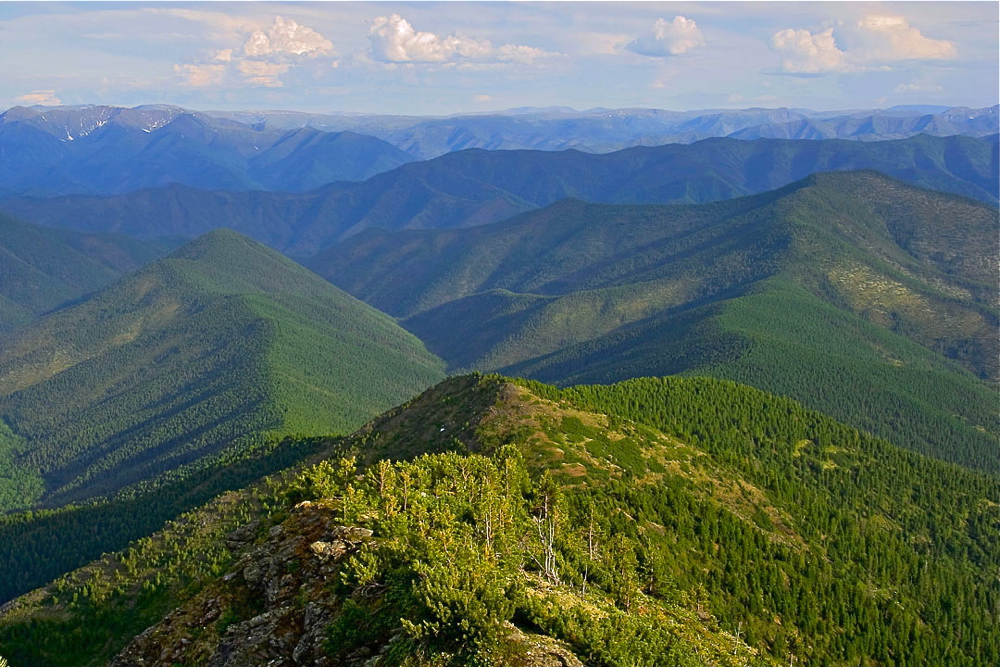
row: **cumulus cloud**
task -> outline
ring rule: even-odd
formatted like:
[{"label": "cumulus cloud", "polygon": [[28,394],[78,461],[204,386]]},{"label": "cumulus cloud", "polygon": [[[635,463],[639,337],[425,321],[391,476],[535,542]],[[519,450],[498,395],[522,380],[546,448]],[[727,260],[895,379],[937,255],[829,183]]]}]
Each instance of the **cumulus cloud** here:
[{"label": "cumulus cloud", "polygon": [[850,69],[845,57],[845,53],[837,47],[833,34],[833,28],[821,32],[813,33],[805,29],[800,30],[786,29],[774,34],[771,41],[771,46],[781,57],[780,67],[783,72],[795,74],[816,74],[839,71],[846,71]]},{"label": "cumulus cloud", "polygon": [[955,46],[951,41],[928,38],[918,29],[910,25],[906,17],[870,14],[843,29],[851,48],[845,51],[837,47],[832,28],[814,33],[804,29],[796,30],[791,28],[780,31],[772,36],[771,47],[781,55],[780,71],[790,74],[821,74],[831,72],[860,71],[876,69],[886,70],[890,69],[885,63],[909,59],[932,60],[950,59],[956,56]]},{"label": "cumulus cloud", "polygon": [[186,84],[193,87],[205,87],[221,83],[224,79],[226,67],[225,65],[202,64],[185,64],[181,65],[174,65],[174,71],[185,79]]},{"label": "cumulus cloud", "polygon": [[388,63],[441,63],[462,62],[529,63],[541,58],[555,55],[535,47],[507,44],[496,48],[487,40],[458,35],[441,36],[430,32],[419,32],[404,18],[397,14],[375,17],[369,27],[368,36],[371,46],[371,56],[376,60]]},{"label": "cumulus cloud", "polygon": [[[271,24],[263,27],[259,24],[251,25],[241,22],[224,24],[237,33],[229,40],[235,47],[215,50],[199,62],[175,65],[173,70],[184,77],[187,86],[202,87],[223,84],[271,87],[281,87],[283,83],[280,78],[298,64],[321,56],[334,54],[333,43],[318,32],[291,19],[275,16]],[[187,13],[182,18],[206,21],[215,17],[215,14]]]},{"label": "cumulus cloud", "polygon": [[905,16],[873,15],[866,16],[857,23],[857,28],[865,38],[866,45],[861,56],[869,60],[890,61],[894,60],[917,59],[933,60],[938,59],[950,59],[956,56],[955,44],[947,40],[934,39],[924,36],[920,30],[910,25]]},{"label": "cumulus cloud", "polygon": [[628,50],[641,55],[656,57],[664,57],[681,55],[705,44],[702,34],[694,20],[678,15],[670,21],[660,18],[655,22],[651,33],[635,39],[626,46]]},{"label": "cumulus cloud", "polygon": [[248,82],[257,85],[268,87],[282,87],[282,82],[278,77],[286,72],[290,69],[291,65],[286,63],[273,63],[251,60],[244,60],[239,62],[238,69]]},{"label": "cumulus cloud", "polygon": [[493,101],[493,96],[486,94],[476,94],[473,98],[476,103],[488,103]]},{"label": "cumulus cloud", "polygon": [[16,97],[13,101],[17,104],[30,105],[57,106],[63,103],[56,95],[54,90],[39,90]]},{"label": "cumulus cloud", "polygon": [[276,16],[271,26],[253,32],[243,46],[244,53],[251,57],[274,56],[316,56],[333,52],[333,44],[318,32],[291,19]]}]

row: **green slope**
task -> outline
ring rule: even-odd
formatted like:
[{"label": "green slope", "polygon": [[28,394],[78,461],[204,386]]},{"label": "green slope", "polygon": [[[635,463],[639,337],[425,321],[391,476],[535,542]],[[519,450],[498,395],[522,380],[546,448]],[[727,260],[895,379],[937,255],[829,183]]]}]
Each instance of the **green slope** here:
[{"label": "green slope", "polygon": [[309,464],[215,500],[120,553],[111,554],[19,599],[0,610],[0,645],[13,664],[65,665],[206,664],[224,660],[352,663],[360,658],[373,667],[451,665],[765,666],[794,663],[836,667],[936,664],[975,667],[999,660],[995,611],[1000,563],[1000,488],[995,478],[927,458],[877,440],[788,400],[731,382],[702,378],[645,378],[607,386],[555,387],[503,378],[468,376],[447,380],[347,438],[327,442]]},{"label": "green slope", "polygon": [[872,172],[821,174],[778,191],[737,200],[689,207],[596,205],[569,201],[498,224],[466,230],[365,233],[316,257],[309,265],[342,288],[395,316],[455,369],[500,370],[562,384],[584,381],[612,382],[636,376],[684,372],[732,377],[789,396],[910,448],[997,471],[996,381],[1000,378],[1000,342],[995,292],[998,220],[997,209],[962,198],[917,189]]},{"label": "green slope", "polygon": [[115,234],[83,233],[37,226],[0,213],[0,336],[38,315],[108,284],[117,278],[166,254],[170,244],[162,242],[146,242]]},{"label": "green slope", "polygon": [[441,365],[424,347],[387,317],[347,295],[282,256],[234,232],[217,231],[190,243],[167,257],[110,286],[80,304],[56,312],[16,331],[0,350],[0,417],[25,443],[14,457],[16,470],[33,472],[44,480],[45,492],[39,500],[49,505],[105,494],[230,449],[247,449],[294,431],[303,434],[347,431],[441,377]]}]

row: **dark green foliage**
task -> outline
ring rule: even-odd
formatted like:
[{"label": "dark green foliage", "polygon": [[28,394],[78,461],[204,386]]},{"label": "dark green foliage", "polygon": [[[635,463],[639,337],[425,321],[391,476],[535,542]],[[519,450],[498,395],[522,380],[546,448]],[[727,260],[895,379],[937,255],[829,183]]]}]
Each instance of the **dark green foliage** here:
[{"label": "dark green foliage", "polygon": [[348,431],[442,377],[439,362],[389,318],[345,294],[275,252],[233,232],[218,231],[186,245],[169,256],[107,288],[78,305],[54,313],[14,333],[0,353],[0,416],[25,443],[15,461],[19,468],[40,473],[46,484],[45,504],[52,505],[108,493],[227,450],[242,451],[290,433],[321,434]]},{"label": "dark green foliage", "polygon": [[148,482],[124,490],[112,498],[57,509],[21,512],[0,517],[0,567],[6,574],[0,581],[0,600],[6,601],[25,593],[92,561],[104,553],[125,548],[132,541],[147,536],[160,529],[164,523],[226,491],[241,489],[263,476],[289,467],[321,450],[327,443],[321,438],[277,441],[238,455],[211,457]]},{"label": "dark green foliage", "polygon": [[[1000,515],[997,511],[1000,485],[997,479],[912,454],[833,421],[794,402],[741,385],[702,378],[635,379],[610,386],[580,386],[559,391],[534,383],[525,383],[534,393],[584,409],[647,424],[702,447],[717,463],[763,491],[768,502],[785,514],[801,545],[781,537],[770,513],[759,509],[743,520],[698,497],[698,485],[678,476],[656,485],[615,482],[587,502],[580,501],[577,512],[585,517],[596,504],[596,515],[639,542],[640,572],[665,568],[685,595],[703,598],[726,628],[741,624],[752,646],[768,641],[776,658],[787,660],[787,642],[798,635],[797,658],[810,664],[982,664],[1000,659],[995,606],[1000,599]],[[627,592],[627,566],[612,577],[616,587]],[[611,548],[629,561],[629,545],[620,538]],[[649,525],[663,526],[661,530],[642,530]]]},{"label": "dark green foliage", "polygon": [[116,234],[84,233],[35,226],[0,213],[0,337],[36,316],[105,286],[120,276],[148,263],[165,254],[172,245],[168,242],[145,242]]},{"label": "dark green foliage", "polygon": [[[996,606],[1000,598],[1000,481],[906,451],[780,397],[728,381],[700,378],[637,379],[610,386],[556,387],[495,377],[450,379],[325,452],[329,459],[243,493],[227,495],[201,511],[203,519],[172,523],[162,535],[139,542],[127,556],[109,556],[90,574],[80,573],[24,599],[0,617],[0,646],[25,664],[51,653],[60,665],[94,664],[93,655],[66,651],[67,638],[103,643],[103,659],[167,607],[153,593],[168,591],[179,604],[226,571],[229,555],[212,550],[222,532],[269,512],[255,533],[263,538],[301,499],[316,499],[336,512],[336,521],[373,529],[374,537],[350,557],[322,590],[338,600],[339,612],[327,631],[330,657],[342,658],[362,647],[385,649],[393,665],[517,665],[518,633],[560,639],[588,664],[612,666],[783,665],[793,662],[828,667],[940,665],[977,667],[1000,660]],[[457,421],[474,425],[465,444],[486,454],[436,453],[397,463],[377,459],[361,469],[346,454],[378,443],[389,448],[423,438],[407,431]],[[237,595],[216,623],[250,618],[261,611]],[[623,465],[619,453],[660,466]],[[569,463],[583,466],[582,474],[564,474]],[[464,396],[476,410],[461,411]]]}]

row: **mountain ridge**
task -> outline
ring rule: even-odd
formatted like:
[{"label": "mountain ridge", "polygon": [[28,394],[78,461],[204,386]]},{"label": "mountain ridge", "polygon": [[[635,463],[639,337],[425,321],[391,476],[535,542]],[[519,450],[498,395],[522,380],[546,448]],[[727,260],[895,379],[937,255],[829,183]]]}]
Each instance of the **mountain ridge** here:
[{"label": "mountain ridge", "polygon": [[572,196],[597,203],[703,203],[774,190],[818,171],[875,169],[914,185],[952,192],[995,204],[1000,193],[997,143],[966,137],[922,137],[868,144],[841,140],[815,141],[710,139],[695,144],[640,147],[603,155],[569,152],[467,150],[403,166],[360,183],[336,183],[308,193],[228,192],[198,190],[177,185],[135,192],[115,197],[7,198],[0,200],[0,208],[37,223],[93,231],[118,231],[142,237],[170,234],[194,236],[220,226],[229,226],[296,258],[314,254],[368,228],[456,228],[492,223]]},{"label": "mountain ridge", "polygon": [[439,362],[388,317],[349,296],[272,250],[230,230],[215,230],[75,305],[17,329],[0,352],[0,416],[27,443],[17,458],[21,468],[37,470],[46,481],[46,502],[57,504],[103,494],[232,447],[252,448],[289,432],[328,433],[356,426],[374,413],[441,377]]},{"label": "mountain ridge", "polygon": [[[989,407],[995,400],[998,313],[993,282],[1000,224],[996,210],[968,199],[919,189],[873,172],[817,174],[777,191],[724,202],[688,206],[587,204],[570,200],[493,225],[454,230],[370,231],[321,253],[308,265],[341,287],[393,315],[447,361],[452,370],[474,369],[523,375],[558,384],[620,381],[629,377],[679,373],[721,375],[786,395],[902,444],[975,465],[991,465],[998,426]],[[934,382],[948,388],[935,397]]]},{"label": "mountain ridge", "polygon": [[[229,493],[165,526],[163,531],[2,607],[0,636],[11,659],[68,667],[110,663],[120,667],[200,662],[229,667],[260,659],[322,661],[348,665],[513,664],[535,667],[562,664],[659,665],[665,656],[694,665],[782,665],[791,660],[845,666],[879,655],[969,667],[997,653],[989,618],[997,586],[988,569],[1000,559],[995,529],[996,479],[905,452],[782,398],[722,380],[648,377],[608,386],[554,387],[496,376],[466,376],[446,380],[345,438],[330,442],[306,463],[239,492]],[[551,519],[555,542],[531,537]],[[941,638],[955,626],[969,629],[954,643]]]}]

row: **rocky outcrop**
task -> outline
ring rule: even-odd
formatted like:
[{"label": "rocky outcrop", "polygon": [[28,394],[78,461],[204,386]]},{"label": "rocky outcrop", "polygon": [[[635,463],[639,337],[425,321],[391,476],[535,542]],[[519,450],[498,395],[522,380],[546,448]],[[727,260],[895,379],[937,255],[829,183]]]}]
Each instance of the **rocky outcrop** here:
[{"label": "rocky outcrop", "polygon": [[373,537],[370,530],[336,524],[336,512],[329,504],[304,502],[296,506],[287,520],[270,528],[265,539],[253,542],[260,527],[250,523],[227,537],[228,546],[245,550],[234,569],[196,598],[135,638],[112,662],[110,667],[146,667],[199,664],[215,667],[286,667],[332,664],[324,649],[325,633],[340,603],[328,590],[342,561]]},{"label": "rocky outcrop", "polygon": [[[112,662],[109,667],[172,667],[176,665],[202,665],[212,667],[389,667],[388,656],[399,633],[376,645],[358,647],[342,658],[333,658],[325,645],[330,625],[339,612],[342,601],[335,593],[341,564],[374,538],[371,531],[362,527],[340,525],[336,506],[328,503],[302,502],[295,506],[287,520],[267,528],[254,521],[226,536],[227,545],[240,555],[233,569],[193,599],[135,638]],[[567,646],[549,637],[527,633],[508,624],[508,645],[514,647],[519,667],[582,667],[582,663]]]}]

